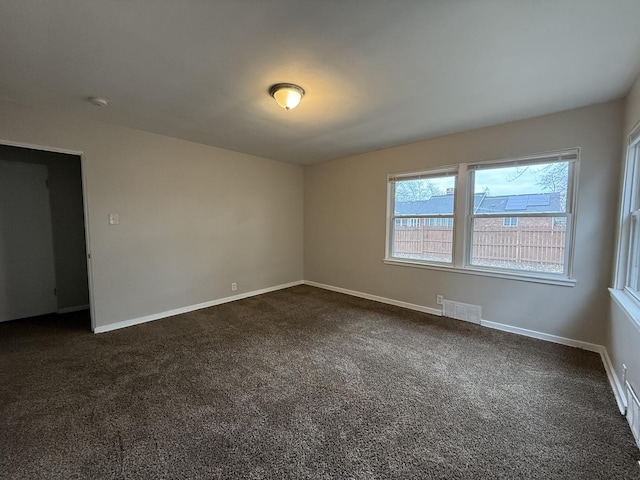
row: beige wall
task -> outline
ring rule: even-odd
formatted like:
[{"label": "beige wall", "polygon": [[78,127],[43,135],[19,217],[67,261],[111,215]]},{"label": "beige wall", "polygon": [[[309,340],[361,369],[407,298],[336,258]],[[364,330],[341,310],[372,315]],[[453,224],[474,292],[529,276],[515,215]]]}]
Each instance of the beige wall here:
[{"label": "beige wall", "polygon": [[[0,103],[0,140],[82,152],[92,260],[94,322],[98,327],[286,283],[302,279],[302,230],[303,172],[301,167],[157,135],[8,103]],[[109,226],[108,213],[119,213],[120,225]],[[231,292],[230,282],[238,282],[238,292]]]},{"label": "beige wall", "polygon": [[[622,101],[608,103],[462,133],[318,164],[305,168],[305,279],[321,283],[429,307],[436,308],[436,293],[452,300],[482,305],[485,320],[601,345],[605,342],[608,299],[607,289],[611,275],[612,253],[615,234],[622,116]],[[578,283],[574,288],[384,264],[387,174],[457,163],[524,155],[570,147],[581,147],[574,273]]]},{"label": "beige wall", "polygon": [[[614,372],[621,384],[623,379],[623,364],[627,365],[627,379],[633,387],[636,393],[640,393],[640,329],[618,304],[611,299],[609,316],[610,320],[606,346],[613,365]],[[624,137],[622,142],[626,145],[628,136],[631,132],[634,126],[640,122],[640,76],[635,82],[625,101],[625,118],[623,130]],[[625,151],[620,157],[623,161]]]}]

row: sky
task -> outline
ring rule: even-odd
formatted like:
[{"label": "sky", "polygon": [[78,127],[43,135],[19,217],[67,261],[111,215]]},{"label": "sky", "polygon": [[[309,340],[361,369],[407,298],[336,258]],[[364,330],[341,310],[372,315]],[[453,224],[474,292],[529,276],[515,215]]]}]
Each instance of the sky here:
[{"label": "sky", "polygon": [[[538,165],[527,168],[524,173],[514,180],[518,167],[508,167],[476,171],[475,193],[482,193],[488,187],[491,196],[525,194],[550,193],[537,184],[540,175],[539,170],[546,165]],[[453,177],[447,177],[439,179],[430,179],[431,183],[439,187],[443,193],[449,188],[453,187]],[[520,166],[520,170],[524,169]]]}]

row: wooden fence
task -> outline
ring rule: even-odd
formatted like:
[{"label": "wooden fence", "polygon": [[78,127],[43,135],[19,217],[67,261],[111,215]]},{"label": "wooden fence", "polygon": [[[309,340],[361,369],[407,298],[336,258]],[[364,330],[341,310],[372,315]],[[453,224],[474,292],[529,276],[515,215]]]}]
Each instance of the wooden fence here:
[{"label": "wooden fence", "polygon": [[452,227],[445,227],[425,226],[422,225],[418,226],[396,226],[394,233],[394,256],[437,261],[452,261],[453,235],[453,231]]},{"label": "wooden fence", "polygon": [[[498,227],[493,226],[476,226],[473,237],[472,256],[472,264],[480,266],[488,266],[529,270],[553,273],[563,272],[565,243],[565,225],[555,226],[550,225],[540,226]],[[406,226],[396,226],[394,234],[394,256],[440,261],[451,261],[453,232],[451,227],[435,227],[419,225],[414,227]]]}]

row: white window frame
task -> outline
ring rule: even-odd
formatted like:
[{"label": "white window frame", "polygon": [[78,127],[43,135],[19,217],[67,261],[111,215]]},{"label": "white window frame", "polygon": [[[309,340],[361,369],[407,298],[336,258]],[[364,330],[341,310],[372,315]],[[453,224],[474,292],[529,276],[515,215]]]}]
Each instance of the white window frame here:
[{"label": "white window frame", "polygon": [[[395,215],[394,201],[395,197],[395,181],[403,181],[425,179],[449,176],[453,176],[457,185],[457,167],[447,167],[442,168],[431,169],[427,171],[403,173],[388,176],[387,220],[386,244],[385,246],[387,254],[384,261],[387,263],[396,262],[401,263],[423,265],[430,265],[451,266],[452,262],[440,261],[429,261],[392,256],[394,228],[394,224],[400,219],[400,226],[404,225],[402,221],[406,219],[406,225],[409,225],[409,219],[422,219],[423,224],[426,219],[436,218],[443,219],[451,219],[455,225],[455,206],[453,214],[405,215]],[[453,245],[455,251],[455,226],[453,236],[454,234]],[[455,252],[452,252],[452,257],[455,257]]]},{"label": "white window frame", "polygon": [[[388,188],[385,256],[383,260],[385,264],[423,268],[526,281],[567,286],[573,286],[577,283],[573,275],[573,260],[577,203],[578,174],[580,161],[580,148],[570,149],[548,152],[523,157],[467,163],[413,172],[388,175]],[[565,248],[564,272],[560,274],[471,265],[472,235],[471,228],[473,219],[485,216],[496,217],[514,216],[521,217],[560,217],[567,218]],[[392,255],[393,241],[394,203],[396,181],[440,176],[456,173],[456,185],[454,191],[454,215],[441,215],[442,218],[453,218],[453,260],[449,263],[396,257]],[[570,161],[566,209],[566,213],[526,213],[515,215],[495,214],[475,215],[473,211],[474,198],[472,174],[476,169],[509,166],[549,163],[555,161]]]},{"label": "white window frame", "polygon": [[[629,288],[628,284],[631,273],[631,264],[633,260],[632,239],[633,235],[632,226],[633,221],[640,221],[640,123],[629,133],[623,174],[618,229],[615,267],[613,286],[610,290],[612,296],[625,310],[633,320],[638,330],[640,330],[640,291]],[[640,251],[635,251],[636,256],[640,254]]]}]

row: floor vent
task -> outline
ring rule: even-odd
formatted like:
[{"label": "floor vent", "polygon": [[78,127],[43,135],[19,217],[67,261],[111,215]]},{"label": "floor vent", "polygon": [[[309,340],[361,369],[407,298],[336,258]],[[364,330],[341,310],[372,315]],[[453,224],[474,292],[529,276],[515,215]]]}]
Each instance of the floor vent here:
[{"label": "floor vent", "polygon": [[640,449],[640,402],[628,381],[626,384],[627,390],[627,412],[626,416],[637,444]]},{"label": "floor vent", "polygon": [[468,304],[446,300],[443,300],[443,314],[444,316],[477,324],[481,324],[481,306]]}]

